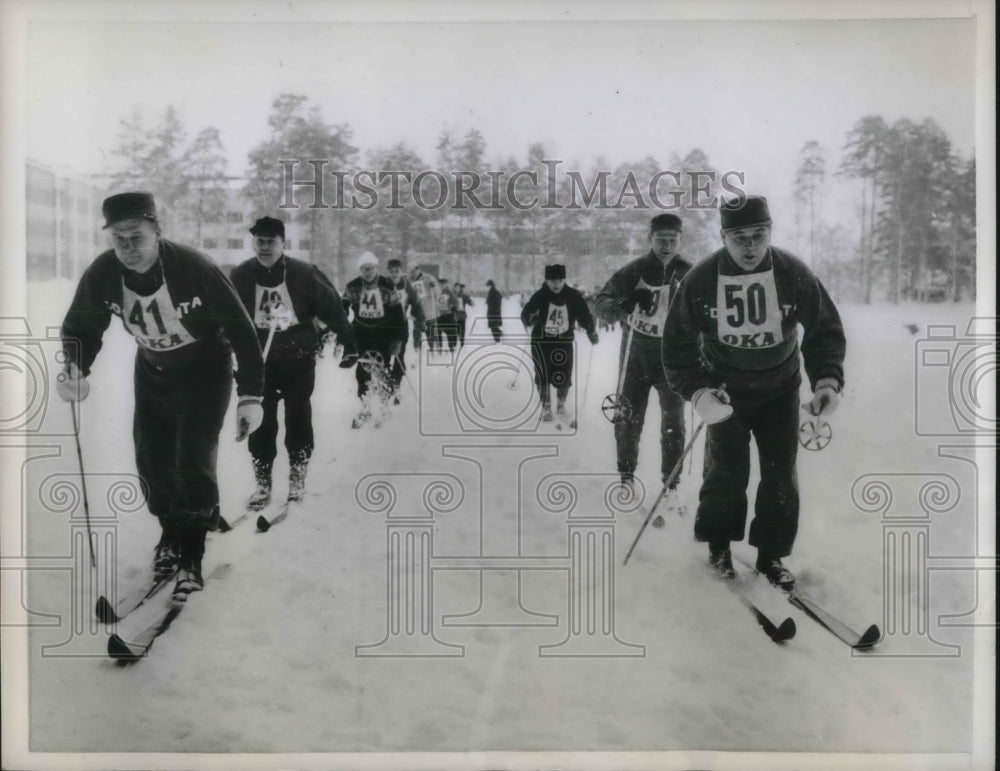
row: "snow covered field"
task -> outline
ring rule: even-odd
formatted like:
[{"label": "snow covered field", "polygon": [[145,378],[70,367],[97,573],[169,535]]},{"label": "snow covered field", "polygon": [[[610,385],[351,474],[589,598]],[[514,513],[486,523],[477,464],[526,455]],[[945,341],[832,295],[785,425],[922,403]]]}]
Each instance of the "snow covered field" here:
[{"label": "snow covered field", "polygon": [[[860,630],[874,622],[887,631],[883,599],[920,593],[928,602],[927,626],[895,630],[873,654],[857,655],[785,602],[775,607],[797,620],[798,635],[783,647],[768,641],[735,596],[708,576],[705,547],[691,538],[703,443],[699,437],[679,488],[692,510],[684,518],[669,513],[664,530],[647,530],[627,567],[620,563],[642,520],[640,512],[617,514],[614,532],[613,638],[598,656],[577,658],[540,655],[570,635],[569,602],[588,593],[567,588],[567,499],[545,485],[562,478],[578,495],[572,516],[607,514],[603,497],[615,471],[612,427],[599,412],[600,401],[616,389],[618,333],[604,334],[594,350],[588,392],[577,433],[546,428],[499,434],[465,421],[452,396],[455,382],[461,404],[477,406],[480,424],[519,414],[531,392],[527,371],[511,390],[516,345],[495,346],[482,326],[453,365],[410,357],[413,383],[422,393],[422,408],[404,384],[401,403],[381,428],[349,429],[357,406],[353,377],[328,358],[319,360],[313,406],[317,440],[305,504],[265,536],[253,533],[252,522],[210,538],[204,572],[229,562],[229,574],[208,583],[142,663],[122,669],[103,656],[108,632],[93,625],[91,595],[74,611],[70,510],[58,513],[47,494],[54,474],[71,480],[77,464],[71,438],[38,440],[63,447],[58,457],[41,457],[25,465],[27,555],[52,555],[50,569],[29,570],[26,607],[63,620],[30,630],[30,741],[33,751],[222,753],[532,750],[661,750],[922,753],[968,753],[973,739],[973,628],[943,623],[994,599],[976,596],[975,572],[963,568],[977,552],[975,465],[956,457],[942,457],[938,445],[961,445],[970,438],[917,436],[914,389],[939,388],[935,395],[918,392],[925,422],[950,420],[949,391],[919,366],[928,325],[949,324],[964,332],[973,306],[840,306],[848,334],[847,387],[826,450],[800,453],[801,523],[795,552],[788,562],[805,589]],[[432,635],[423,636],[435,658],[363,656],[387,636],[387,520],[380,487],[363,494],[381,474],[399,495],[391,517],[429,516],[422,497],[429,483],[443,479],[433,530]],[[113,319],[80,420],[93,519],[109,515],[108,486],[134,473],[131,438],[133,344]],[[125,588],[149,561],[157,527],[145,510],[134,505],[116,521],[117,576]],[[232,408],[218,455],[223,513],[235,517],[253,484],[246,446],[234,443]],[[886,564],[885,544],[901,527],[925,533],[930,583],[901,592],[897,582],[922,575],[916,565]],[[33,331],[59,324],[73,286],[49,281],[28,286]],[[654,498],[659,456],[655,409],[650,409],[640,451],[639,475]],[[447,558],[483,554],[510,559],[504,570],[447,569]],[[581,401],[590,345],[578,335],[576,400]],[[69,428],[69,409],[53,402],[47,424]],[[861,492],[854,482],[872,473],[883,480]],[[469,317],[474,334],[485,306],[480,298]],[[282,449],[276,469],[278,498],[286,469]],[[517,317],[517,298],[507,298],[505,315]],[[513,337],[521,326],[508,320],[504,331]],[[702,768],[721,761],[700,755]]]}]

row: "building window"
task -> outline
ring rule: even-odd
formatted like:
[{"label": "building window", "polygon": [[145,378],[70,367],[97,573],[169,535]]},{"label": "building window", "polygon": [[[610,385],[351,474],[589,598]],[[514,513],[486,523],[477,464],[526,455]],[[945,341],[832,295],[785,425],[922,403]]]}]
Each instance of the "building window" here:
[{"label": "building window", "polygon": [[227,212],[226,221],[229,223],[238,224],[242,222],[243,216],[241,212],[229,211],[231,212]]},{"label": "building window", "polygon": [[241,250],[244,248],[243,243],[243,239],[235,239],[231,238],[227,240],[227,245],[228,249],[233,250]]},{"label": "building window", "polygon": [[299,239],[299,248],[302,250],[311,250],[311,239]]},{"label": "building window", "polygon": [[218,239],[212,238],[205,238],[202,243],[202,247],[206,249],[218,249]]}]

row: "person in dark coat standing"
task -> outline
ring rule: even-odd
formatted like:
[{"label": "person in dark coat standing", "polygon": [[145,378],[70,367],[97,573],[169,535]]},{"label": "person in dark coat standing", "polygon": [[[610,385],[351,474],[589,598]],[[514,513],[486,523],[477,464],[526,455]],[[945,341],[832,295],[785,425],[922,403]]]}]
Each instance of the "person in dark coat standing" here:
[{"label": "person in dark coat standing", "polygon": [[526,328],[531,328],[531,350],[535,373],[535,383],[540,395],[542,410],[542,421],[553,421],[551,406],[551,387],[555,387],[557,399],[557,416],[566,420],[565,403],[571,384],[574,356],[574,329],[576,324],[584,328],[592,345],[598,342],[595,320],[579,290],[565,285],[566,270],[563,264],[545,266],[545,283],[528,301],[522,310],[521,319]]},{"label": "person in dark coat standing", "polygon": [[88,378],[112,315],[117,315],[137,343],[133,382],[135,390],[133,437],[136,463],[150,513],[158,518],[162,532],[154,551],[153,573],[161,581],[177,577],[171,601],[178,607],[203,586],[202,565],[207,533],[220,528],[221,516],[216,467],[218,440],[231,397],[234,353],[237,365],[237,441],[256,430],[262,421],[263,360],[254,327],[230,280],[209,257],[161,237],[153,195],[140,191],[114,195],[103,201],[104,229],[110,231],[112,248],[98,255],[82,275],[62,326],[65,366],[57,381],[58,395],[65,401],[82,401],[89,394]]},{"label": "person in dark coat standing", "polygon": [[440,345],[440,351],[444,354],[446,344],[450,353],[454,353],[457,342],[456,313],[457,305],[454,292],[447,278],[439,278],[440,293],[438,301],[438,315],[436,321],[436,328]]},{"label": "person in dark coat standing", "polygon": [[[696,412],[708,426],[702,486],[694,529],[696,539],[709,544],[709,563],[724,579],[735,576],[729,543],[743,539],[748,512],[747,488],[750,472],[750,438],[755,440],[761,470],[748,542],[758,550],[756,568],[773,584],[789,589],[796,578],[780,561],[791,553],[798,527],[800,501],[796,473],[800,406],[801,360],[814,394],[807,409],[814,415],[829,415],[836,409],[844,382],[845,334],[837,309],[820,281],[799,258],[770,244],[772,218],[765,198],[751,195],[720,206],[723,247],[695,266],[685,277],[667,315],[662,345],[663,363],[671,388],[692,403]],[[804,329],[800,347],[797,325]]]},{"label": "person in dark coat standing", "polygon": [[491,279],[486,282],[488,289],[486,297],[487,319],[488,326],[496,343],[500,342],[502,338],[502,295],[496,287],[494,281]]},{"label": "person in dark coat standing", "polygon": [[465,285],[461,283],[454,283],[454,290],[456,328],[459,347],[464,346],[467,327],[467,313],[466,308],[473,305],[473,301],[467,293]]},{"label": "person in dark coat standing", "polygon": [[266,507],[271,500],[272,468],[277,452],[278,402],[284,400],[285,444],[289,461],[288,501],[297,502],[303,497],[308,464],[314,448],[311,402],[315,381],[315,361],[321,345],[314,320],[318,320],[334,333],[345,351],[340,365],[348,369],[357,358],[353,333],[338,293],[317,267],[284,254],[285,230],[283,221],[270,217],[262,217],[250,228],[254,256],[233,269],[231,279],[254,323],[261,347],[268,348],[265,363],[264,416],[262,424],[248,439],[257,487],[248,502],[248,508],[257,512]]}]

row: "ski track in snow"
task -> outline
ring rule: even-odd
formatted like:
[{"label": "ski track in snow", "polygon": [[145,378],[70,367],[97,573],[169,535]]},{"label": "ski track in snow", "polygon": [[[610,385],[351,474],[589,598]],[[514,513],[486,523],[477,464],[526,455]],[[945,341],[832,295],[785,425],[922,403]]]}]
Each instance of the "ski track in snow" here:
[{"label": "ski track in snow", "polygon": [[[442,447],[485,442],[461,437],[420,437],[418,406],[404,383],[401,403],[381,428],[349,429],[358,406],[353,375],[319,359],[313,404],[316,444],[305,502],[266,535],[255,534],[252,517],[230,534],[210,534],[204,573],[220,562],[233,563],[228,576],[208,583],[141,663],[121,668],[102,657],[108,633],[101,629],[91,638],[93,658],[41,657],[40,646],[65,639],[66,630],[34,629],[30,636],[31,748],[52,751],[269,752],[528,750],[756,750],[884,752],[960,752],[971,747],[972,639],[968,630],[939,630],[938,640],[965,646],[957,659],[912,659],[857,656],[785,602],[777,606],[797,620],[798,636],[782,647],[769,641],[736,597],[708,576],[706,548],[691,536],[704,440],[695,445],[692,472],[685,467],[680,488],[690,512],[683,518],[668,512],[665,530],[647,529],[627,568],[620,565],[643,515],[623,514],[617,518],[615,620],[618,639],[645,646],[644,658],[539,658],[538,647],[567,637],[566,573],[534,570],[523,578],[525,609],[559,617],[559,627],[443,627],[442,615],[472,612],[478,601],[477,573],[466,570],[434,573],[434,631],[440,641],[465,646],[464,657],[449,659],[358,658],[354,646],[377,643],[386,635],[386,527],[384,514],[365,512],[355,500],[355,484],[367,474],[418,470],[456,474],[467,494],[457,511],[436,516],[435,554],[472,554],[480,549],[478,479],[475,465],[442,456]],[[849,341],[846,392],[833,424],[834,442],[821,453],[800,452],[801,522],[795,553],[788,561],[808,591],[859,628],[882,621],[881,526],[878,516],[854,509],[850,485],[864,472],[940,469],[935,442],[913,437],[913,344],[904,322],[966,324],[972,306],[841,306]],[[114,319],[92,373],[92,391],[83,414],[83,449],[88,472],[134,473],[131,438],[133,344]],[[612,427],[599,413],[601,399],[616,388],[619,333],[601,335],[579,431],[499,438],[484,443],[558,445],[559,457],[539,460],[536,477],[558,472],[607,473],[615,469]],[[237,514],[253,486],[247,447],[234,441],[233,406],[220,441],[219,474],[224,515]],[[142,508],[122,517],[118,536],[118,581],[128,587],[150,558],[158,527]],[[542,511],[531,491],[522,495],[525,554],[566,554],[566,516]],[[28,513],[30,554],[62,554],[70,551],[66,516],[47,513],[31,499]],[[29,284],[33,329],[59,324],[73,287],[67,281]],[[35,611],[68,614],[70,604],[65,574],[32,570],[27,605]],[[411,366],[414,384],[422,386],[426,415],[444,419],[452,408],[450,367],[425,367],[422,383]],[[656,400],[652,399],[640,451],[639,473],[651,502],[658,475]],[[522,371],[518,391],[507,389],[513,369],[491,374],[481,391],[488,404],[516,405],[531,388],[531,376]],[[968,583],[946,577],[932,598],[938,612],[964,612],[975,604]],[[959,507],[952,552],[972,549],[972,516]],[[600,511],[604,481],[580,482],[579,508]],[[501,452],[483,473],[515,481],[513,454]],[[69,441],[44,470],[75,471],[75,451]],[[515,516],[512,498],[483,502],[486,518]],[[588,342],[580,333],[575,398],[582,398]],[[287,462],[281,447],[275,470],[275,500],[283,499]],[[506,316],[519,314],[516,296],[505,301]],[[481,297],[470,314],[469,328],[485,309]],[[516,596],[485,597],[510,608]],[[515,321],[505,322],[507,336],[522,331]],[[397,501],[417,514],[420,501]],[[92,515],[104,503],[91,499]]]}]

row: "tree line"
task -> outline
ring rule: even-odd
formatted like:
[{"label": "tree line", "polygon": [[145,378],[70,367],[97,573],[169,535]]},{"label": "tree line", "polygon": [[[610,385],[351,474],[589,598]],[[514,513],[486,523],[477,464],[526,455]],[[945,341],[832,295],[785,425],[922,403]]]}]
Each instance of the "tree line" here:
[{"label": "tree line", "polygon": [[964,158],[955,151],[943,130],[931,118],[918,123],[903,118],[889,126],[881,116],[863,116],[850,130],[843,145],[841,162],[834,174],[857,183],[858,232],[854,245],[842,226],[831,227],[817,214],[826,178],[825,153],[816,141],[808,141],[801,149],[794,184],[798,244],[834,292],[868,304],[878,295],[896,303],[902,300],[957,300],[975,297],[976,265],[976,173],[974,157]]},{"label": "tree line", "polygon": [[[524,157],[488,158],[485,138],[474,128],[462,136],[443,130],[433,159],[426,159],[403,142],[362,152],[348,124],[329,124],[305,95],[283,94],[272,102],[265,139],[250,151],[245,168],[231,176],[219,131],[206,127],[191,140],[174,107],[168,107],[160,120],[148,128],[137,113],[123,120],[114,153],[122,168],[112,177],[115,188],[142,186],[154,193],[175,237],[200,243],[205,224],[224,222],[230,191],[236,189],[253,216],[277,215],[308,233],[310,259],[340,283],[351,277],[354,255],[366,248],[381,257],[440,264],[454,280],[488,273],[509,290],[537,282],[545,263],[565,259],[584,288],[601,283],[627,256],[645,251],[645,230],[652,212],[641,183],[670,168],[674,176],[659,180],[660,201],[669,201],[685,222],[684,253],[697,259],[718,248],[717,213],[704,203],[726,192],[708,156],[699,148],[669,156],[666,166],[651,157],[613,167],[599,156],[589,169],[564,169],[549,189],[552,162],[543,143],[530,144]],[[796,246],[837,297],[872,303],[873,299],[938,299],[943,290],[951,300],[973,295],[975,282],[975,160],[958,158],[942,130],[930,119],[918,124],[904,119],[888,127],[880,117],[861,119],[848,134],[837,175],[858,182],[860,238],[853,238],[842,225],[827,225],[823,215],[823,192],[827,180],[824,150],[814,141],[805,143],[792,187],[795,201]],[[337,196],[355,196],[354,172],[438,173],[447,205],[436,208],[416,204],[412,185],[380,186],[371,206],[315,206],[315,190],[304,184],[287,190],[281,163],[295,162],[299,178],[311,179],[314,158],[343,173]],[[472,177],[503,182],[486,190],[490,206],[453,206]],[[615,206],[587,206],[586,194],[601,186]],[[523,201],[549,201],[553,195],[564,205],[524,207]],[[690,173],[703,175],[690,185]]]}]

